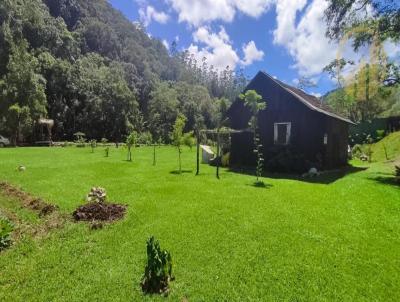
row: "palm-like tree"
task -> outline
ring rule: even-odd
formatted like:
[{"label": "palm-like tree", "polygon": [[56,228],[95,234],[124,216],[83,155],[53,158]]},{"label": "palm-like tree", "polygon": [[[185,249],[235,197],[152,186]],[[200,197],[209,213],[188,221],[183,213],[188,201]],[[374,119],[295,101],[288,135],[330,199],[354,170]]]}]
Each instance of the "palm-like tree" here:
[{"label": "palm-like tree", "polygon": [[252,115],[251,120],[250,118],[249,125],[253,131],[254,139],[254,143],[255,147],[254,151],[257,157],[256,178],[258,183],[263,170],[264,162],[263,154],[262,149],[262,145],[260,141],[258,130],[258,117],[259,111],[266,109],[266,102],[262,100],[262,97],[254,90],[247,90],[244,94],[240,94],[239,98],[244,101],[246,107],[248,107]]}]

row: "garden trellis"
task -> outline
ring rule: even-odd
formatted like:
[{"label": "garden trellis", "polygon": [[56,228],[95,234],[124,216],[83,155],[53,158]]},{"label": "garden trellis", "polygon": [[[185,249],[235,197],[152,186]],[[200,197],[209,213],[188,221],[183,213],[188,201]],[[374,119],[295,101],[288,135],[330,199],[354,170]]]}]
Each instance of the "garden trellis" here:
[{"label": "garden trellis", "polygon": [[249,129],[237,130],[229,128],[223,127],[222,128],[212,129],[203,129],[196,132],[196,138],[197,144],[196,151],[196,175],[200,175],[200,148],[202,144],[209,144],[216,148],[215,157],[214,156],[216,167],[216,176],[219,180],[219,169],[221,165],[222,156],[221,152],[225,146],[227,149],[230,145],[231,134],[236,133],[240,133],[252,131]]}]

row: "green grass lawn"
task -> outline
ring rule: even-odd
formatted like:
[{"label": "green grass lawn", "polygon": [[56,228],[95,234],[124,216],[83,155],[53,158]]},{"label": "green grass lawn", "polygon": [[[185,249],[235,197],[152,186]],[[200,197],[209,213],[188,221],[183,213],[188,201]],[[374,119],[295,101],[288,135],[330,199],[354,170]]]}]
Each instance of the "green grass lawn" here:
[{"label": "green grass lawn", "polygon": [[[178,167],[176,150],[169,147],[158,148],[158,164],[152,167],[152,153],[150,148],[135,148],[132,163],[125,161],[126,150],[112,148],[108,159],[99,147],[92,155],[89,149],[70,148],[34,148],[0,149],[0,180],[5,180],[60,207],[61,212],[69,214],[79,205],[92,186],[106,187],[110,201],[129,204],[126,218],[99,230],[90,230],[87,224],[67,221],[63,228],[50,231],[47,236],[23,236],[12,248],[0,253],[0,301],[145,301],[149,300],[194,301],[400,301],[400,189],[390,183],[391,165],[376,162],[366,170],[350,174],[336,180],[325,181],[330,175],[323,176],[314,183],[276,177],[263,179],[269,185],[265,188],[253,187],[255,177],[222,170],[220,181],[214,177],[214,168],[202,164],[201,175],[195,176],[195,151],[185,150],[183,156],[184,173],[180,175],[172,173]],[[170,250],[173,258],[175,279],[169,297],[144,296],[139,285],[146,260],[146,239],[154,234],[160,241],[162,247]],[[0,208],[14,213],[27,223],[40,224],[35,214],[16,205],[16,201],[0,195]],[[20,163],[27,167],[26,172],[17,172],[16,168]]]}]

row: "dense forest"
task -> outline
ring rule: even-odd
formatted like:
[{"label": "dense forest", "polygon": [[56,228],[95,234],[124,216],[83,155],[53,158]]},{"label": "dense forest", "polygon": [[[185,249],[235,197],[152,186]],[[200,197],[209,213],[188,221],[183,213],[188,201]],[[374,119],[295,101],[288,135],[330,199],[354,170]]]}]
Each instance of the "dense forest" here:
[{"label": "dense forest", "polygon": [[243,73],[230,70],[217,71],[205,61],[197,62],[186,52],[179,52],[177,45],[172,45],[170,53],[158,39],[150,38],[142,27],[129,21],[105,0],[1,0],[0,8],[0,132],[11,137],[14,142],[20,141],[31,142],[38,139],[37,121],[41,118],[54,119],[53,139],[58,140],[72,140],[75,132],[84,132],[88,138],[97,139],[106,138],[112,141],[122,141],[131,130],[149,133],[158,140],[168,141],[171,128],[178,114],[182,113],[187,117],[186,131],[199,127],[215,127],[221,102],[229,104],[247,83]]}]

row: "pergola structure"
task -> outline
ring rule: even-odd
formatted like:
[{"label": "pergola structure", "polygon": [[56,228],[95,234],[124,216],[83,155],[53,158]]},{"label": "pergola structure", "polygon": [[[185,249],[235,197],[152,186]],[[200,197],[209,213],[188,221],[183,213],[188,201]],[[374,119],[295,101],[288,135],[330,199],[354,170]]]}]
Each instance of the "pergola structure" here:
[{"label": "pergola structure", "polygon": [[40,127],[41,134],[41,138],[42,140],[44,136],[43,133],[43,128],[44,126],[47,130],[47,136],[48,134],[47,140],[45,140],[37,141],[36,144],[43,145],[43,144],[47,144],[52,145],[52,129],[54,125],[54,120],[50,119],[41,118],[38,120],[38,124],[41,128]]},{"label": "pergola structure", "polygon": [[[229,136],[234,133],[240,133],[250,131],[249,129],[237,130],[229,128],[223,127],[224,128],[210,129],[204,129],[197,131],[196,136],[197,144],[197,148],[196,171],[196,175],[199,175],[200,171],[200,150],[201,138],[203,134],[210,135],[212,135],[216,137],[216,145],[217,149],[216,153],[216,157],[220,157],[221,141],[221,136]],[[217,158],[216,163],[216,176],[219,180],[219,174],[220,162]]]}]

